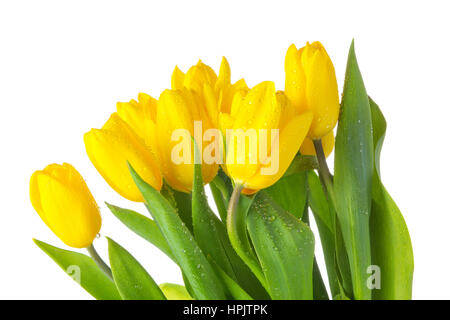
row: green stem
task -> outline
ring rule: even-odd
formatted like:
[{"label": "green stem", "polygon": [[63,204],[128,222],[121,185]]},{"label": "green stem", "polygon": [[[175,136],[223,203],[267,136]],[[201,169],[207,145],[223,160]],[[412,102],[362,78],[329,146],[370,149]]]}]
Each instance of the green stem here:
[{"label": "green stem", "polygon": [[97,265],[110,279],[114,281],[110,267],[105,263],[99,255],[94,247],[93,242],[91,245],[86,248],[89,254],[94,261]]},{"label": "green stem", "polygon": [[252,252],[252,249],[247,237],[246,230],[245,217],[241,216],[242,211],[238,209],[239,199],[244,186],[240,184],[236,184],[231,195],[228,206],[226,223],[228,235],[233,248],[239,256],[249,267],[266,290],[268,289],[265,277],[258,260]]},{"label": "green stem", "polygon": [[340,242],[339,237],[341,237],[339,227],[337,224],[337,206],[333,183],[333,177],[328,167],[322,144],[322,139],[312,140],[316,151],[316,155],[319,165],[318,171],[320,180],[325,193],[330,201],[330,205],[332,206],[332,211],[331,215],[333,232],[334,237],[335,253],[335,263],[337,263],[335,272],[337,277],[338,273],[346,273],[341,275],[339,282],[343,281],[342,282],[342,286],[346,288],[352,288],[351,280],[347,274],[346,269],[346,265],[343,265],[348,258],[347,257],[343,258],[337,253],[344,248],[339,248],[337,247]]},{"label": "green stem", "polygon": [[319,164],[319,168],[318,170],[320,179],[325,190],[331,199],[334,208],[336,208],[336,204],[333,186],[333,177],[331,174],[327,164],[326,159],[323,148],[321,138],[316,140],[312,140],[316,151],[316,156]]}]

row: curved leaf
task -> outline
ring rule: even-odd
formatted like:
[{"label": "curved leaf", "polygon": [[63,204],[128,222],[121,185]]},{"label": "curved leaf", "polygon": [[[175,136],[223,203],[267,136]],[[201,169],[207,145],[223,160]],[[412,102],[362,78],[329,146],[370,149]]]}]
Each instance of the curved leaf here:
[{"label": "curved leaf", "polygon": [[188,229],[192,232],[192,223],[191,200],[191,194],[189,194],[175,190],[168,185],[167,183],[163,183],[161,190],[161,194],[166,198],[176,211],[180,218],[184,222]]},{"label": "curved leaf", "polygon": [[61,249],[50,245],[39,240],[33,239],[36,245],[46,253],[51,258],[70,276],[79,283],[81,287],[82,287],[95,298],[99,300],[120,300],[121,297],[113,281],[106,276],[98,267],[94,261],[89,256],[76,252]]},{"label": "curved leaf", "polygon": [[158,286],[147,272],[141,265],[130,253],[117,243],[108,237],[108,246],[109,256],[113,277],[120,294],[124,300],[167,300]]},{"label": "curved leaf", "polygon": [[186,277],[195,297],[199,299],[225,299],[225,292],[220,280],[196,242],[186,225],[180,218],[176,211],[164,197],[156,190],[145,182],[135,171],[130,165],[131,174],[137,186],[141,192],[145,200],[146,206],[160,228],[161,232],[169,245],[175,258]]},{"label": "curved leaf", "polygon": [[372,114],[375,167],[372,190],[372,211],[370,220],[372,248],[372,263],[380,267],[381,273],[381,288],[373,290],[373,298],[381,300],[398,300],[411,299],[412,295],[412,285],[414,265],[413,252],[411,241],[406,223],[399,209],[381,182],[380,163],[380,155],[386,129],[386,122],[381,111],[377,105],[370,98],[370,105]]},{"label": "curved leaf", "polygon": [[[326,194],[317,175],[314,171],[309,171],[307,174],[308,186],[308,202],[317,225],[324,255],[330,289],[333,297],[340,293],[337,259],[341,259],[347,261],[347,256],[339,258],[336,257],[336,249],[334,217],[333,207],[326,195]],[[343,285],[345,289],[351,288],[351,276],[349,271],[343,270]]]},{"label": "curved leaf", "polygon": [[122,208],[106,203],[106,204],[113,214],[124,224],[131,230],[141,237],[153,244],[163,252],[170,258],[175,262],[173,255],[169,246],[163,235],[159,229],[156,223],[151,219],[132,210]]},{"label": "curved leaf", "polygon": [[[284,176],[273,185],[265,190],[266,194],[269,195],[272,200],[285,210],[309,225],[308,210],[307,171],[302,171],[286,176]],[[328,296],[321,274],[315,259],[314,258],[313,273],[313,291],[315,300],[327,300]]]},{"label": "curved leaf", "polygon": [[313,299],[313,271],[314,249],[314,237],[310,228],[304,223],[277,205],[263,191],[259,191],[249,211],[247,221],[249,234],[262,267],[272,299]]}]

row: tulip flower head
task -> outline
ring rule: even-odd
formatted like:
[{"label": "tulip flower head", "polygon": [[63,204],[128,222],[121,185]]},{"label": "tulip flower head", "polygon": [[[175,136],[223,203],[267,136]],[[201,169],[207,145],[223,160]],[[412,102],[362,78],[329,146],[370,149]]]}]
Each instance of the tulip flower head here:
[{"label": "tulip flower head", "polygon": [[100,229],[101,225],[101,216],[96,202],[82,177],[72,165],[65,163],[62,165],[54,164],[48,165],[45,169],[34,172],[30,181],[30,197],[32,205],[46,225],[67,245],[76,248],[84,248],[90,246]]},{"label": "tulip flower head", "polygon": [[117,102],[117,112],[121,119],[125,121],[133,130],[145,143],[150,150],[155,154],[156,137],[155,128],[157,104],[157,100],[145,93],[139,93],[137,101],[133,99],[128,102]]},{"label": "tulip flower head", "polygon": [[91,161],[102,176],[111,187],[122,196],[132,201],[143,202],[144,200],[140,192],[134,182],[128,168],[127,160],[143,179],[155,189],[160,190],[162,185],[162,179],[157,162],[154,155],[147,146],[142,138],[137,135],[133,130],[117,113],[113,113],[109,119],[101,129],[93,129],[84,135],[84,140],[87,153]]},{"label": "tulip flower head", "polygon": [[212,120],[215,125],[216,123],[219,112],[230,112],[231,105],[234,94],[238,91],[243,90],[249,90],[243,78],[232,84],[231,81],[231,72],[229,64],[225,57],[223,57],[220,68],[218,77],[212,68],[200,61],[189,69],[185,75],[177,66],[172,75],[172,89],[177,90],[187,89],[195,93],[202,104],[207,108]]},{"label": "tulip flower head", "polygon": [[221,130],[226,133],[226,172],[236,183],[244,186],[244,193],[252,193],[257,190],[266,188],[275,183],[285,172],[298,151],[310,128],[313,115],[310,111],[302,113],[292,105],[283,92],[276,92],[274,83],[267,81],[259,84],[247,92],[240,92],[234,97],[230,114],[222,113],[220,117]]},{"label": "tulip flower head", "polygon": [[[217,135],[210,136],[211,143],[206,144],[202,144],[203,132],[207,135],[210,129],[214,129],[215,120],[207,107],[198,100],[198,95],[191,90],[184,88],[180,90],[165,90],[161,95],[158,102],[156,130],[158,139],[158,152],[161,168],[165,181],[173,188],[182,192],[188,193],[192,190],[194,162],[194,149],[191,138],[195,138],[197,145],[201,145],[202,155],[208,146],[215,145],[220,142],[220,137]],[[217,173],[219,161],[208,161],[204,160],[202,164],[202,171],[204,183],[209,183]],[[195,136],[194,131],[200,131],[198,140]],[[218,147],[213,147],[217,152]],[[219,156],[216,152],[215,156]]]},{"label": "tulip flower head", "polygon": [[306,46],[298,50],[295,45],[291,45],[287,52],[285,60],[285,90],[286,94],[294,106],[301,112],[308,110],[313,113],[313,119],[308,136],[310,139],[320,139],[332,131],[336,124],[339,116],[339,99],[338,88],[333,64],[326,51],[320,42],[314,42],[311,44],[307,43]]}]

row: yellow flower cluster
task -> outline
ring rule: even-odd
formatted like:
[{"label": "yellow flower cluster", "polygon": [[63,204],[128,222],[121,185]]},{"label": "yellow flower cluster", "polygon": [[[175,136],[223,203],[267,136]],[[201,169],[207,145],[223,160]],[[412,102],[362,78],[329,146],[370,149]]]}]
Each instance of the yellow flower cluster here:
[{"label": "yellow flower cluster", "polygon": [[[132,179],[127,165],[127,161],[144,180],[159,191],[164,181],[174,189],[188,194],[192,189],[194,160],[193,149],[182,157],[192,160],[181,163],[173,162],[173,154],[178,143],[173,137],[174,130],[183,129],[195,136],[195,123],[201,120],[202,132],[217,128],[222,135],[215,143],[226,146],[219,156],[222,160],[222,168],[236,184],[242,185],[245,193],[250,194],[274,184],[285,172],[296,154],[315,155],[313,140],[321,139],[326,155],[332,151],[334,144],[333,131],[339,116],[339,97],[334,67],[323,46],[317,41],[298,50],[293,44],[287,51],[285,62],[285,91],[276,91],[274,83],[266,81],[249,88],[243,79],[232,84],[230,68],[227,60],[223,58],[218,76],[211,68],[200,61],[185,73],[176,67],[172,75],[171,88],[162,92],[158,99],[143,93],[139,94],[137,100],[117,103],[117,110],[100,129],[93,129],[84,135],[86,151],[92,163],[108,184],[122,196],[132,201],[142,202],[143,198]],[[33,174],[30,186],[31,200],[34,207],[44,221],[66,244],[76,247],[88,247],[100,229],[101,220],[97,205],[79,173],[69,164],[50,166]],[[229,144],[227,131],[255,130],[258,144],[268,144],[268,153],[263,155],[244,149],[244,162],[234,161],[241,151],[238,144]],[[220,164],[203,160],[202,169],[204,184],[209,183],[217,174]],[[276,171],[269,174],[261,174],[271,165],[267,161],[275,151],[279,156],[279,164]],[[278,129],[278,145],[274,145],[270,137],[261,133],[261,129],[269,130]],[[210,145],[202,144],[201,151],[206,152]],[[236,138],[232,132],[230,139]]]}]

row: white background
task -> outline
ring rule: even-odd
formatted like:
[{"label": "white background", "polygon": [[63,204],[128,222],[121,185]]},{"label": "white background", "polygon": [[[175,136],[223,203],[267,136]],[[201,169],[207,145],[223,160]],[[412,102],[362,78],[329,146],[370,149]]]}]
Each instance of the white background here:
[{"label": "white background", "polygon": [[[181,282],[179,271],[169,259],[119,223],[106,208],[103,201],[145,212],[143,206],[122,199],[103,180],[88,160],[83,143],[82,135],[93,127],[100,127],[114,110],[116,101],[127,101],[143,91],[157,98],[162,90],[170,86],[170,74],[177,63],[184,72],[200,58],[217,71],[223,54],[231,64],[233,82],[244,76],[250,87],[264,80],[273,80],[279,90],[284,86],[284,55],[291,42],[303,47],[306,41],[321,40],[334,62],[339,85],[342,90],[348,47],[354,37],[358,60],[368,92],[380,106],[389,124],[382,159],[383,181],[403,212],[412,237],[415,259],[414,299],[449,298],[450,237],[449,182],[449,95],[450,57],[448,8],[444,2],[432,1],[338,1],[278,1],[259,1],[161,1],[159,5],[148,1],[2,1],[0,5],[0,137],[1,141],[0,176],[0,298],[85,299],[90,297],[32,243],[33,237],[61,247],[65,246],[48,229],[34,211],[29,201],[28,188],[30,174],[50,163],[70,162],[81,172],[101,208],[103,223],[101,234],[110,236],[123,245],[142,262],[157,282]],[[102,255],[106,254],[104,236],[94,242]]]}]

